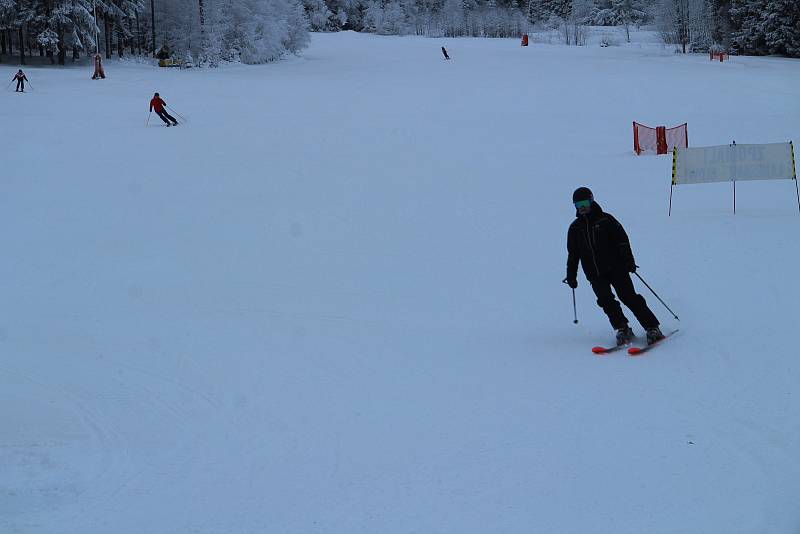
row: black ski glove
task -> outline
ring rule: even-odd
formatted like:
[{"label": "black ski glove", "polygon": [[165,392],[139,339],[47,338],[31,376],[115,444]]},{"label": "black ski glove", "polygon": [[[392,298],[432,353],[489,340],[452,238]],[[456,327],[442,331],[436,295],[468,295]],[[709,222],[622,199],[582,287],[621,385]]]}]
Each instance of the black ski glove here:
[{"label": "black ski glove", "polygon": [[577,278],[567,276],[561,281],[566,284],[571,288],[575,290],[578,286]]},{"label": "black ski glove", "polygon": [[636,265],[634,261],[630,261],[627,266],[627,271],[632,274],[636,272],[638,266]]}]

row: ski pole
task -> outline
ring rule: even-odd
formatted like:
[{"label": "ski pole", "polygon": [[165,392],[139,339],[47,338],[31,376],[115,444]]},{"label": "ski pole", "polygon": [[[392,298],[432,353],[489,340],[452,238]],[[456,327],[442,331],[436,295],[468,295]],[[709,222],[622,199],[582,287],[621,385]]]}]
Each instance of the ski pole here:
[{"label": "ski pole", "polygon": [[166,107],[171,111],[174,113],[185,122],[189,120],[188,119],[176,111],[168,105]]},{"label": "ski pole", "polygon": [[[578,322],[576,304],[575,288],[571,288],[572,289],[573,311],[574,318],[572,323],[577,324]],[[566,284],[567,284],[567,280],[565,277],[565,279],[561,281]]]},{"label": "ski pole", "polygon": [[152,111],[150,111],[150,114],[149,112],[148,117],[146,123],[146,127],[149,126],[149,121],[152,114]]},{"label": "ski pole", "polygon": [[28,81],[28,85],[31,90],[31,91],[35,91],[35,90],[30,82],[31,81]]},{"label": "ski pole", "polygon": [[5,89],[5,90],[9,89],[12,84],[13,84],[15,80],[13,78],[8,84]]},{"label": "ski pole", "polygon": [[669,307],[640,275],[637,271],[634,273],[639,279],[661,303],[673,316],[676,320],[681,321],[678,317]]},{"label": "ski pole", "polygon": [[573,309],[574,314],[574,318],[573,323],[576,324],[578,323],[576,305],[576,301],[575,290],[576,289],[572,288]]}]

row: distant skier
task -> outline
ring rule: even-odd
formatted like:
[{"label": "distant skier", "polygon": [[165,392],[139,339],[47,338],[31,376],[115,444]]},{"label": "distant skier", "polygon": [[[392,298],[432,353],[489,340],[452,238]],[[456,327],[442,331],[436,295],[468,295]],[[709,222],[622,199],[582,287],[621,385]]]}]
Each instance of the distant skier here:
[{"label": "distant skier", "polygon": [[[165,108],[166,107],[166,103],[160,96],[158,92],[156,92],[150,102],[150,111],[151,113],[155,110],[158,116],[165,122],[167,127],[172,126],[178,125],[177,120],[169,114],[167,112]],[[172,124],[169,124],[171,120]]]},{"label": "distant skier", "polygon": [[156,58],[161,60],[165,60],[170,58],[171,54],[169,47],[167,45],[163,45],[159,50],[156,55]]},{"label": "distant skier", "polygon": [[620,305],[612,291],[612,285],[619,299],[633,312],[639,322],[646,331],[647,343],[652,344],[664,337],[659,327],[659,321],[647,305],[644,297],[636,293],[629,273],[634,273],[637,269],[628,237],[623,227],[611,214],[605,213],[594,200],[591,190],[580,186],[573,194],[573,202],[576,208],[576,218],[569,227],[567,242],[568,255],[566,283],[573,289],[577,287],[577,277],[578,263],[581,263],[584,273],[597,297],[597,302],[606,314],[616,332],[616,341],[619,346],[630,343],[634,336]]},{"label": "distant skier", "polygon": [[94,57],[94,63],[95,69],[92,78],[93,80],[100,79],[105,79],[105,75],[104,68],[102,62],[102,57],[98,52]]},{"label": "distant skier", "polygon": [[446,49],[443,45],[441,48],[445,60],[449,60],[452,58],[450,58]]},{"label": "distant skier", "polygon": [[28,80],[26,76],[20,68],[12,79],[12,82],[16,80],[17,84],[15,92],[24,92],[25,86],[24,82]]}]

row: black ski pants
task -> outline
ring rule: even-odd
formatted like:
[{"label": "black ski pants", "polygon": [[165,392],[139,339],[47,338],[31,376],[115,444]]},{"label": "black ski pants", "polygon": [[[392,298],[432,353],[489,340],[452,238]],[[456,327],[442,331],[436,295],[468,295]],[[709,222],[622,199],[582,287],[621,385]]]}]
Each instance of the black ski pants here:
[{"label": "black ski pants", "polygon": [[177,123],[176,119],[167,113],[165,109],[160,111],[156,111],[157,115],[167,124],[169,125],[170,123],[175,124]]},{"label": "black ski pants", "polygon": [[17,84],[15,92],[24,92],[25,85],[24,84],[24,80],[22,79],[17,79]]},{"label": "black ski pants", "polygon": [[613,328],[618,329],[628,325],[628,320],[625,316],[619,303],[612,292],[612,285],[616,293],[617,297],[632,311],[642,327],[646,329],[659,326],[659,322],[641,295],[636,293],[629,272],[614,272],[605,277],[594,280],[590,282],[593,290],[597,297],[597,303],[607,315]]}]

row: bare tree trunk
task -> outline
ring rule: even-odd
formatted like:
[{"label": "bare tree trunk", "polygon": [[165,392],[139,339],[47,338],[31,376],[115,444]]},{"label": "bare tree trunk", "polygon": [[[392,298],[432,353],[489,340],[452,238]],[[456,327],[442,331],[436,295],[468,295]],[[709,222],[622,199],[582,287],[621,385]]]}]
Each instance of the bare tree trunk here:
[{"label": "bare tree trunk", "polygon": [[120,24],[117,31],[117,47],[118,57],[121,58],[123,57],[124,41],[123,30]]},{"label": "bare tree trunk", "polygon": [[205,31],[205,23],[204,4],[204,0],[198,0],[199,6],[200,31],[201,35],[200,40],[200,64],[206,63],[206,54],[209,48],[207,38]]},{"label": "bare tree trunk", "polygon": [[111,23],[107,16],[104,16],[105,28],[105,37],[106,59],[110,59],[112,56],[112,47],[111,38],[112,30]]},{"label": "bare tree trunk", "polygon": [[25,48],[24,33],[23,26],[20,26],[19,31],[19,40],[20,58],[20,62],[22,65],[26,65],[25,54]]},{"label": "bare tree trunk", "polygon": [[137,54],[140,55],[142,54],[142,37],[140,25],[139,15],[138,11],[135,12],[136,24],[136,38]]},{"label": "bare tree trunk", "polygon": [[59,24],[58,29],[58,45],[59,49],[58,54],[58,65],[64,65],[66,56],[65,36],[65,32],[63,26]]},{"label": "bare tree trunk", "polygon": [[205,23],[204,8],[204,4],[203,0],[198,0],[199,8],[199,20],[200,24],[201,42],[201,46],[204,41],[205,35]]},{"label": "bare tree trunk", "polygon": [[136,55],[136,48],[138,40],[138,33],[134,33],[132,26],[132,21],[129,19],[127,19],[127,23],[129,31],[131,37],[129,37],[127,41],[130,48],[131,55]]},{"label": "bare tree trunk", "polygon": [[690,8],[688,0],[678,0],[676,5],[677,25],[679,40],[682,46],[682,53],[687,53],[687,46],[690,41],[690,36],[689,19],[690,15],[689,10]]},{"label": "bare tree trunk", "polygon": [[[55,64],[54,53],[52,46],[52,43],[48,43],[46,50],[40,43],[40,56],[45,54],[49,60],[51,65]],[[52,10],[52,1],[48,0],[46,3],[46,16],[48,20],[51,16]],[[48,23],[46,27],[47,27],[48,31],[52,29]]]},{"label": "bare tree trunk", "polygon": [[154,0],[151,0],[151,22],[152,44],[152,51],[153,57],[156,57],[157,50],[156,49],[156,36],[155,15]]}]

